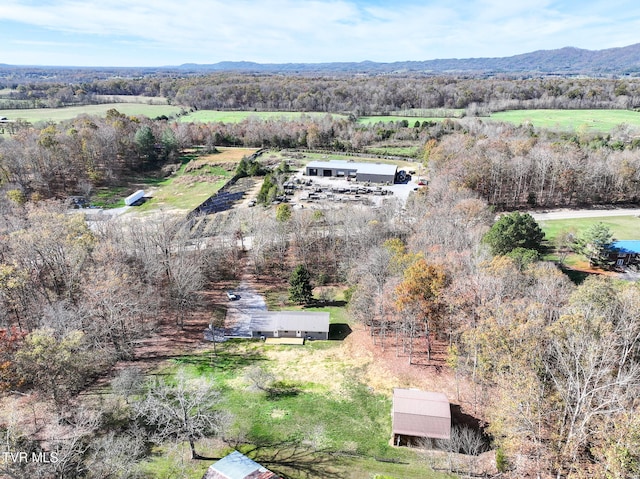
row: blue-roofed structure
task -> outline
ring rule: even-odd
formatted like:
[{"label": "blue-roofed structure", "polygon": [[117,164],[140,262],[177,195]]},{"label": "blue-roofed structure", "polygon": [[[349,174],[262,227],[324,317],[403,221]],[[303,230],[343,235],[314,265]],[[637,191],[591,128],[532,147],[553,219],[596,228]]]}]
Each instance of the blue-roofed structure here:
[{"label": "blue-roofed structure", "polygon": [[236,450],[210,466],[203,478],[204,479],[282,479],[271,471],[237,451]]},{"label": "blue-roofed structure", "polygon": [[614,262],[616,267],[632,266],[636,266],[640,265],[640,240],[619,240],[621,241],[616,241],[611,244],[609,250],[609,259]]}]

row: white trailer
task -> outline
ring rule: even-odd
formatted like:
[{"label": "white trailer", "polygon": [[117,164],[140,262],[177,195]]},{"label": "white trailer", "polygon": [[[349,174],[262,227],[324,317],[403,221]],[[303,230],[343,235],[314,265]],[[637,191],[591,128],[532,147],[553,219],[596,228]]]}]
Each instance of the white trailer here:
[{"label": "white trailer", "polygon": [[125,205],[130,206],[136,202],[137,201],[144,197],[144,190],[139,190],[130,195],[124,200],[125,204]]}]

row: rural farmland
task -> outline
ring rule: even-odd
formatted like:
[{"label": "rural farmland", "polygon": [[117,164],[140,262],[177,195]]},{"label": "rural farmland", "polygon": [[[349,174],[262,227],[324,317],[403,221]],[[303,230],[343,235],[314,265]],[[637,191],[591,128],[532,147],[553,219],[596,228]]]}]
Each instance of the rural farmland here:
[{"label": "rural farmland", "polygon": [[[0,477],[55,479],[202,479],[214,465],[242,454],[248,463],[285,479],[436,479],[472,477],[515,479],[633,478],[640,469],[638,398],[640,394],[639,326],[640,200],[640,82],[634,75],[606,76],[481,73],[435,75],[408,64],[388,72],[323,71],[288,65],[289,71],[212,71],[192,65],[170,70],[15,69],[0,65],[0,116],[0,430],[10,453],[39,460],[0,462]],[[19,109],[29,103],[52,106],[35,111]],[[630,241],[615,247],[611,238]]]}]

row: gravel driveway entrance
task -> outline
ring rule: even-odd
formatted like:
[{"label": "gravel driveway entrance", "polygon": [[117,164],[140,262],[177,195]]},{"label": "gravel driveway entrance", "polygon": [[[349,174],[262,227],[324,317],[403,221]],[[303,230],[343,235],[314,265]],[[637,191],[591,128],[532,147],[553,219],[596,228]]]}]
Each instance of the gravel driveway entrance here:
[{"label": "gravel driveway entrance", "polygon": [[250,327],[252,314],[261,311],[266,311],[267,307],[264,298],[258,293],[247,282],[242,281],[237,288],[233,292],[238,296],[238,300],[229,301],[225,322],[225,336],[233,338],[251,338],[251,331]]}]

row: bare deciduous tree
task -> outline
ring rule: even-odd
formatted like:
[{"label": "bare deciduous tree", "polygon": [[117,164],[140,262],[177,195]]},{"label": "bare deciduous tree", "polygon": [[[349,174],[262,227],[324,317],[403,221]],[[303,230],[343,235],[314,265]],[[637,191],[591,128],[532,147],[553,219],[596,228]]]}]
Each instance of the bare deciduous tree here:
[{"label": "bare deciduous tree", "polygon": [[169,384],[160,378],[151,383],[145,397],[134,406],[136,416],[152,429],[154,437],[159,441],[170,439],[178,441],[188,441],[193,459],[200,457],[196,451],[196,440],[217,435],[224,431],[230,421],[230,415],[217,408],[219,401],[219,394],[207,381],[189,380],[182,370],[176,376],[175,383]]}]

